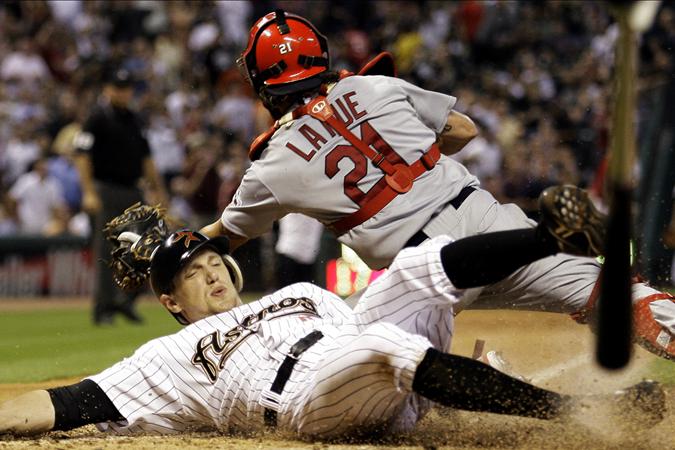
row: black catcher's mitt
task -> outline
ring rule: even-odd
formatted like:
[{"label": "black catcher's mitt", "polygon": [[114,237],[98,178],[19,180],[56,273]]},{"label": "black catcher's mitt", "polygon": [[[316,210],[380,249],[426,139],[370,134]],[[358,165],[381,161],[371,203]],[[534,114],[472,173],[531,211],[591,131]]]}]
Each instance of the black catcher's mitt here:
[{"label": "black catcher's mitt", "polygon": [[127,208],[124,212],[107,223],[103,231],[113,248],[109,265],[112,269],[114,282],[124,291],[132,292],[141,288],[149,276],[150,260],[154,250],[169,234],[167,223],[166,210],[158,205],[152,206],[137,203]]}]

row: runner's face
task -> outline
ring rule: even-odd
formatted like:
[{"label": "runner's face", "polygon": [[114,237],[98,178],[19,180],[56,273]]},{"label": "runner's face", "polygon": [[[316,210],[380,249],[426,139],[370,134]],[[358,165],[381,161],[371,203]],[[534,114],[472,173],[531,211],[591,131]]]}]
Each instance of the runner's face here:
[{"label": "runner's face", "polygon": [[194,257],[176,276],[174,292],[172,296],[173,300],[180,310],[175,312],[181,312],[191,323],[212,315],[227,311],[242,304],[241,300],[231,278],[230,273],[220,255],[212,250],[206,249]]}]

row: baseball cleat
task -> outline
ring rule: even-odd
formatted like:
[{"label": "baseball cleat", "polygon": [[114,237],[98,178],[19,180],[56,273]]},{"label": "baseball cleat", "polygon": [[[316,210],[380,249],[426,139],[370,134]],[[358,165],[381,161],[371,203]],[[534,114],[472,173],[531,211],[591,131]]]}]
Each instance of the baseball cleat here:
[{"label": "baseball cleat", "polygon": [[484,362],[493,368],[505,374],[524,382],[530,382],[530,380],[515,371],[509,361],[505,359],[501,352],[492,350],[494,351],[488,351],[480,360]]},{"label": "baseball cleat", "polygon": [[472,358],[482,362],[503,373],[519,380],[526,382],[530,382],[529,379],[517,373],[513,368],[509,361],[505,359],[501,352],[493,350],[484,352],[485,340],[477,339],[475,343]]},{"label": "baseball cleat", "polygon": [[554,237],[560,252],[583,256],[596,256],[601,254],[605,238],[605,216],[598,211],[593,204],[587,192],[582,189],[572,185],[550,186],[539,195],[539,205],[542,217],[540,227]]}]

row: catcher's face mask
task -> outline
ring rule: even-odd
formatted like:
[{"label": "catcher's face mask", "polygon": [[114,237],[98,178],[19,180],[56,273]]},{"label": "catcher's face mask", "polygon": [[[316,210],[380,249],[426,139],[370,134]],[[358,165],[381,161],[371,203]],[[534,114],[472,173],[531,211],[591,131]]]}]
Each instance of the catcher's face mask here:
[{"label": "catcher's face mask", "polygon": [[326,71],[329,65],[329,56],[327,40],[308,20],[296,15],[286,13],[281,9],[264,16],[255,23],[251,29],[247,47],[236,61],[242,75],[258,93],[264,87],[273,95],[286,95],[301,89],[300,82]]},{"label": "catcher's face mask", "polygon": [[[158,298],[163,294],[172,294],[175,288],[175,278],[186,265],[204,249],[211,249],[220,255],[230,275],[234,287],[239,293],[243,286],[243,277],[239,266],[229,254],[229,239],[223,235],[210,239],[199,232],[185,229],[174,232],[154,252],[151,259],[150,278],[152,289]],[[177,321],[183,325],[188,325],[189,321],[181,314],[172,312]]]}]

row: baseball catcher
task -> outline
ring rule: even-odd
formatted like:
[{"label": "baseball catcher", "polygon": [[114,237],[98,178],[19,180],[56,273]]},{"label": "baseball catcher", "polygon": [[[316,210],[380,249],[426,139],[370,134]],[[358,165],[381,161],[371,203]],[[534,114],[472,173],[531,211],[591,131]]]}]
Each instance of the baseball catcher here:
[{"label": "baseball catcher", "polygon": [[[227,235],[235,247],[268,231],[278,219],[289,213],[301,213],[317,219],[335,234],[338,240],[353,249],[371,268],[387,267],[401,249],[419,244],[438,235],[450,235],[454,239],[496,231],[536,226],[516,204],[500,204],[461,163],[452,157],[479,133],[472,119],[454,109],[459,99],[445,93],[429,91],[397,77],[389,54],[382,55],[355,74],[331,70],[328,39],[305,17],[277,10],[258,19],[250,31],[248,44],[239,58],[241,72],[275,120],[274,126],[251,144],[249,155],[252,160],[233,199],[217,221],[202,229],[207,236]],[[587,255],[560,254],[538,260],[493,284],[483,285],[466,294],[457,309],[512,309],[570,313],[578,322],[587,323],[594,316],[598,295],[597,283],[602,266]],[[636,279],[632,285],[634,314],[635,341],[662,358],[675,359],[675,298]],[[568,197],[549,197],[547,201],[565,203]],[[560,229],[563,236],[570,230]]]}]

